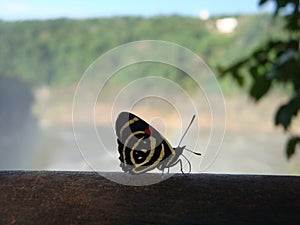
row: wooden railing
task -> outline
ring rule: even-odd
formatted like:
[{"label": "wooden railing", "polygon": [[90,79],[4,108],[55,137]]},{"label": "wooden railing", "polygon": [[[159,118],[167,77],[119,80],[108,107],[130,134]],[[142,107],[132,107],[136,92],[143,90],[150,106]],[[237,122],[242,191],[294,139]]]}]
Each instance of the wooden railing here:
[{"label": "wooden railing", "polygon": [[[287,176],[237,175],[191,174],[186,177],[182,175],[175,175],[165,181],[148,186],[125,186],[112,182],[93,172],[56,172],[44,171],[40,172],[10,171],[1,171],[0,176],[0,224],[115,224],[202,224],[206,225],[213,224],[300,224],[300,177]],[[115,176],[123,176],[118,172]],[[157,173],[152,176],[162,176]]]}]

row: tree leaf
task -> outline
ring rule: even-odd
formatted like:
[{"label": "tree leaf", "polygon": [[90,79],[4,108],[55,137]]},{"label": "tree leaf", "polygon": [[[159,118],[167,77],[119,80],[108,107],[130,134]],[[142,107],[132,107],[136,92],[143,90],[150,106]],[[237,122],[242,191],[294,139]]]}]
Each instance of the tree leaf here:
[{"label": "tree leaf", "polygon": [[282,125],[286,131],[290,125],[292,117],[292,113],[290,107],[289,108],[288,104],[284,104],[286,105],[283,105],[278,109],[276,114],[275,117],[275,125]]},{"label": "tree leaf", "polygon": [[288,103],[281,106],[280,107],[277,112],[275,116],[275,125],[282,125],[286,131],[290,125],[291,122],[293,117],[297,115],[300,108],[300,95],[296,95],[298,96],[293,97]]},{"label": "tree leaf", "polygon": [[270,88],[271,84],[271,80],[264,76],[260,76],[255,79],[253,84],[250,90],[250,96],[254,98],[257,101],[267,93]]},{"label": "tree leaf", "polygon": [[290,138],[287,143],[286,150],[286,154],[288,159],[292,158],[291,157],[295,152],[297,144],[300,144],[300,137],[298,136],[294,136]]},{"label": "tree leaf", "polygon": [[261,6],[267,2],[269,0],[260,0],[258,4],[260,6]]},{"label": "tree leaf", "polygon": [[260,0],[259,2],[259,6],[261,6],[267,2],[269,0]]}]

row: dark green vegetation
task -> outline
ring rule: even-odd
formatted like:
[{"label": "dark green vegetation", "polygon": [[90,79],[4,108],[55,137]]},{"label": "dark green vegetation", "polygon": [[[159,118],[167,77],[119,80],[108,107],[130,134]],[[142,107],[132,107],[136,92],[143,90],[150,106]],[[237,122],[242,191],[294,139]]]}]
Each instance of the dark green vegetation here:
[{"label": "dark green vegetation", "polygon": [[[266,41],[270,37],[283,37],[280,21],[273,22],[271,16],[265,15],[257,16],[237,16],[239,24],[235,32],[228,34],[219,33],[216,28],[215,23],[218,18],[213,18],[203,22],[199,19],[179,16],[146,18],[138,17],[121,17],[84,20],[73,20],[63,19],[40,21],[0,22],[0,76],[15,77],[33,86],[43,84],[54,86],[76,83],[87,68],[95,59],[109,50],[122,44],[138,40],[153,39],[175,42],[190,49],[201,56],[212,68],[219,64],[225,65],[249,53],[262,42]],[[173,79],[182,79],[181,75],[174,75],[174,68],[161,67],[160,72]]]},{"label": "dark green vegetation", "polygon": [[290,137],[287,143],[286,150],[286,154],[289,159],[294,154],[297,145],[300,145],[300,136],[292,133],[289,129],[293,120],[297,115],[300,108],[300,78],[299,74],[300,68],[300,0],[260,0],[260,5],[264,4],[267,2],[275,2],[276,8],[274,14],[274,18],[282,14],[285,22],[285,31],[288,37],[279,37],[268,40],[268,42],[255,49],[251,55],[225,68],[220,68],[222,76],[229,75],[235,79],[240,86],[244,86],[246,79],[251,81],[249,92],[249,95],[257,101],[266,95],[271,89],[280,85],[290,89],[290,95],[288,100],[278,108],[274,120],[275,125],[279,125],[283,127],[285,131],[290,132]]}]

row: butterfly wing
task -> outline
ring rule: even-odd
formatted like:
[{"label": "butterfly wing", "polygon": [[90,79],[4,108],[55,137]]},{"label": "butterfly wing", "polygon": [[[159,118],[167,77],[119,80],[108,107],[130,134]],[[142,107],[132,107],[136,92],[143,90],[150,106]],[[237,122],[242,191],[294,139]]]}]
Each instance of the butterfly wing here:
[{"label": "butterfly wing", "polygon": [[139,174],[144,173],[153,169],[157,167],[163,169],[167,167],[174,161],[173,159],[176,155],[175,151],[166,139],[164,139],[160,133],[154,128],[142,119],[135,115],[131,113],[127,112],[121,112],[118,117],[116,121],[116,133],[118,137],[118,149],[120,156],[121,166],[124,172],[128,172],[132,174]]}]

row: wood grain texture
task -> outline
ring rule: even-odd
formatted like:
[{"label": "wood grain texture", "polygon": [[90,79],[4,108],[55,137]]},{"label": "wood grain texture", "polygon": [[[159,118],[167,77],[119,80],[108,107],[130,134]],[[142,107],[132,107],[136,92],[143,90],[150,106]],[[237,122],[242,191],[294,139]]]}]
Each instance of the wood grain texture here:
[{"label": "wood grain texture", "polygon": [[[0,224],[203,224],[207,225],[212,224],[300,224],[300,177],[286,176],[221,175],[211,174],[191,174],[187,177],[176,175],[162,182],[148,186],[125,186],[109,181],[96,173],[88,172],[49,172],[1,171],[0,176]],[[114,176],[123,176],[119,172]],[[158,173],[152,176],[160,176]]]}]

